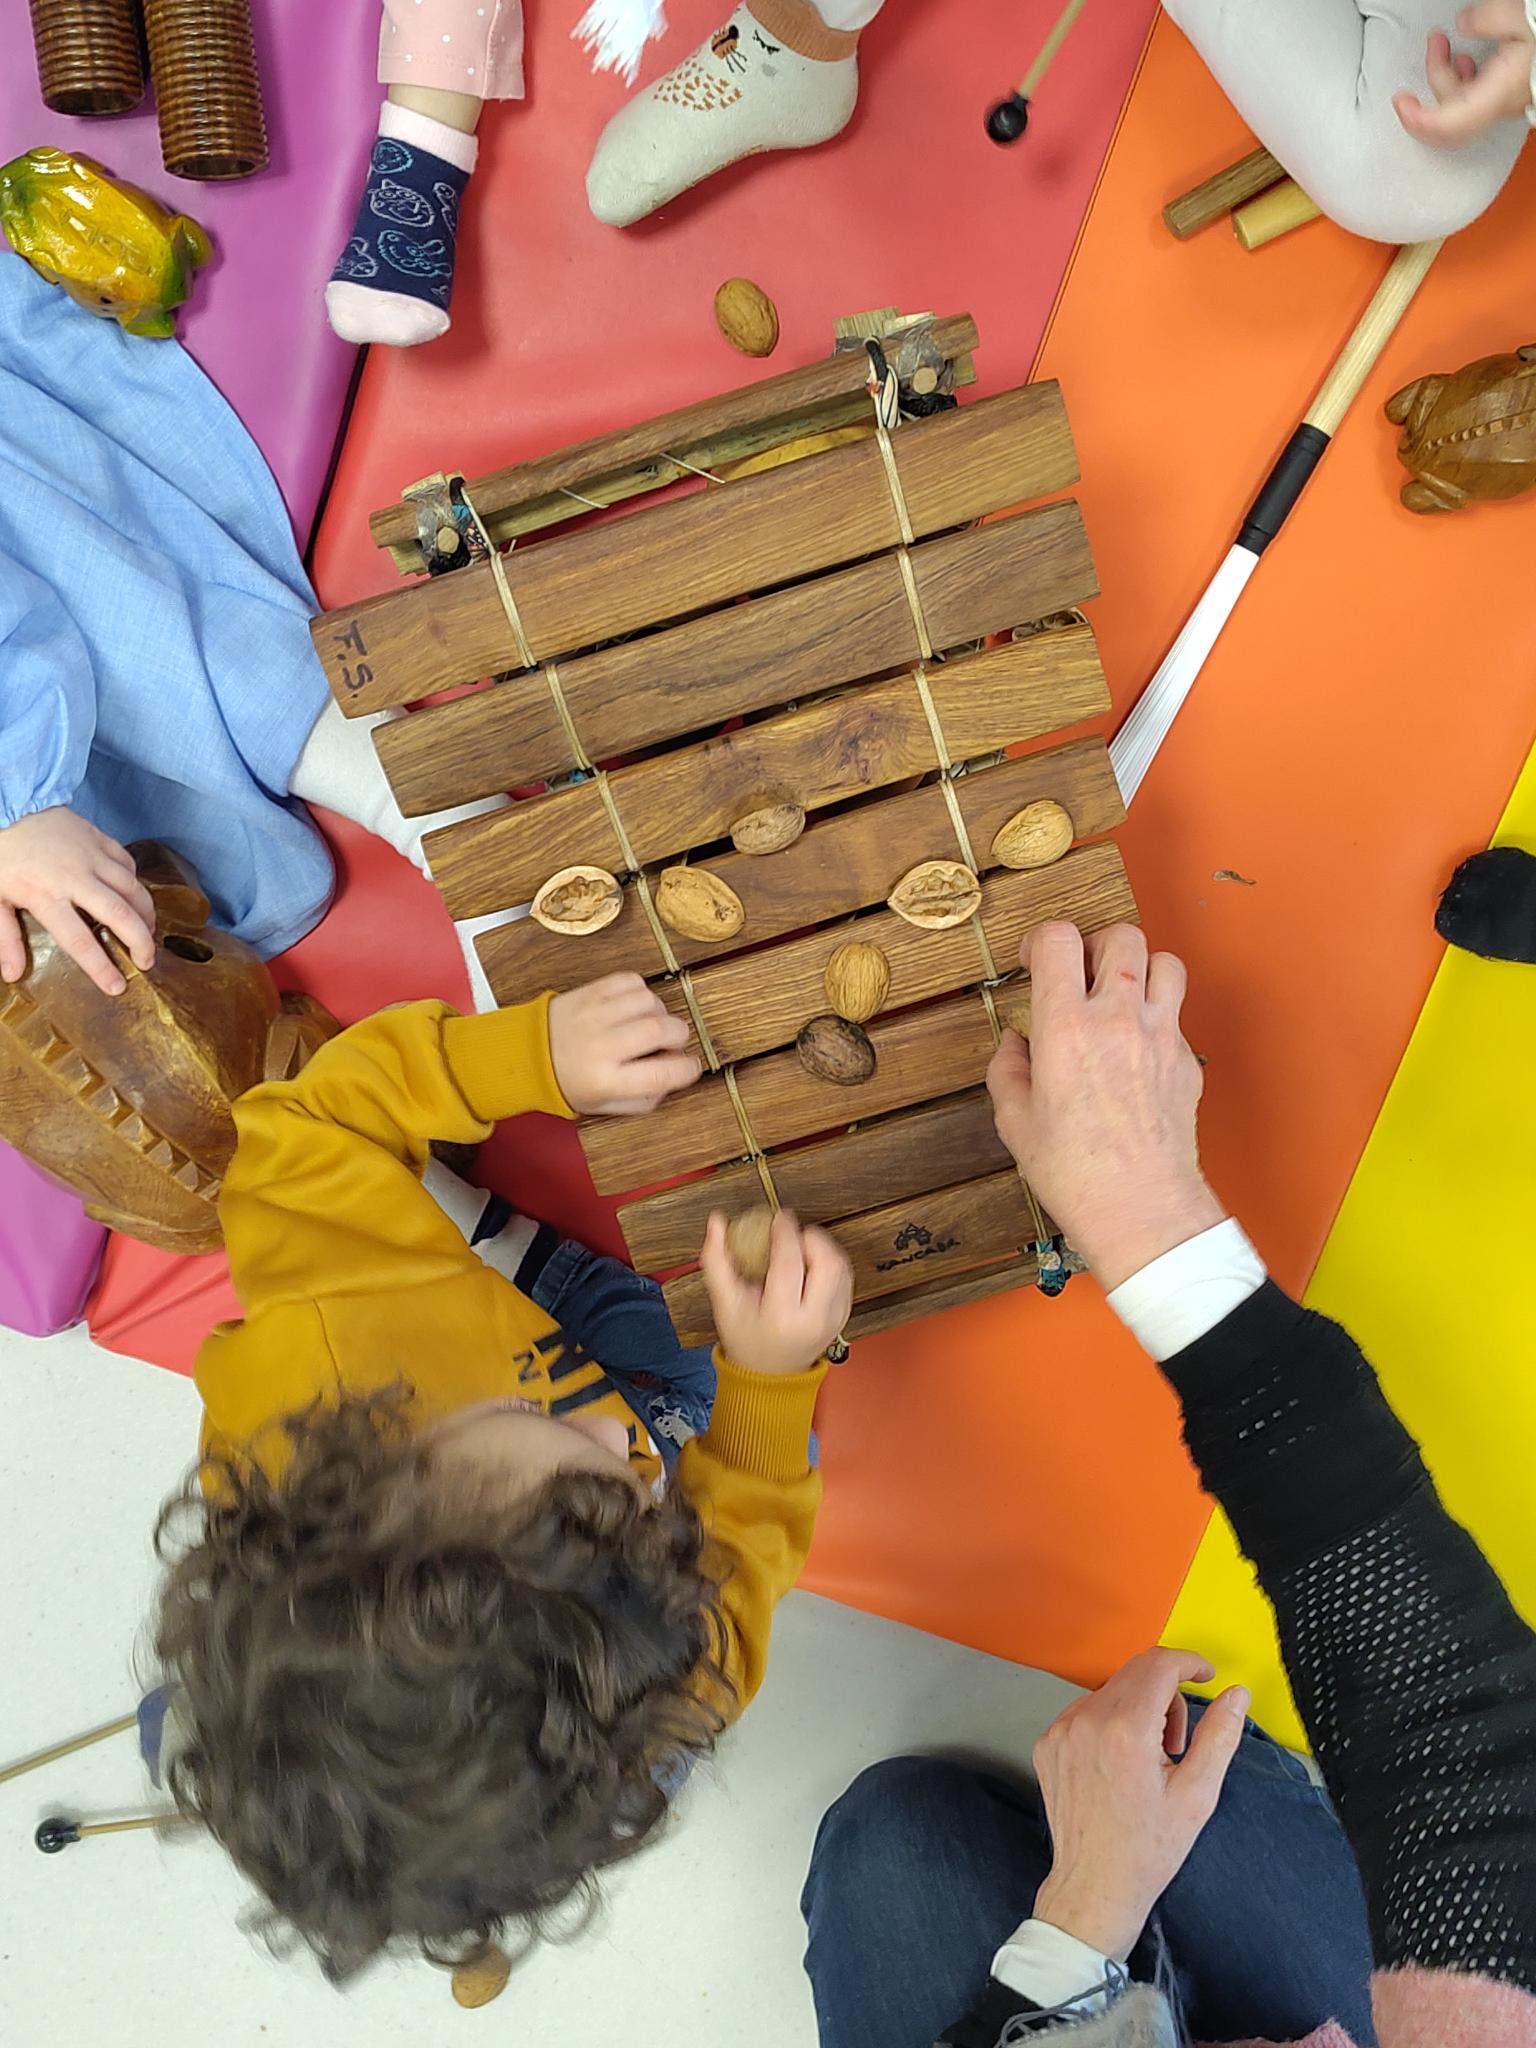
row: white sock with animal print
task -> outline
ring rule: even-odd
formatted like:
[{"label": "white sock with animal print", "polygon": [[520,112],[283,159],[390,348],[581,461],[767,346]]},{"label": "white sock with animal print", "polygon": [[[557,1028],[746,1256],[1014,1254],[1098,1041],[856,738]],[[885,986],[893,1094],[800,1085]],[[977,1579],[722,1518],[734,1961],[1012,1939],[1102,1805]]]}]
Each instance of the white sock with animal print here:
[{"label": "white sock with animal print", "polygon": [[334,330],[347,341],[409,346],[432,339],[448,330],[460,203],[478,154],[478,139],[422,112],[385,101],[356,222],[326,290],[327,313]]},{"label": "white sock with animal print", "polygon": [[[857,29],[878,10],[866,0],[832,0],[821,8],[805,0],[753,0],[738,7],[726,25],[673,70],[634,96],[606,126],[586,177],[592,214],[609,225],[630,225],[729,164],[753,153],[818,145],[838,135],[852,116],[858,93]],[[849,21],[850,26],[828,26],[829,19]]]}]

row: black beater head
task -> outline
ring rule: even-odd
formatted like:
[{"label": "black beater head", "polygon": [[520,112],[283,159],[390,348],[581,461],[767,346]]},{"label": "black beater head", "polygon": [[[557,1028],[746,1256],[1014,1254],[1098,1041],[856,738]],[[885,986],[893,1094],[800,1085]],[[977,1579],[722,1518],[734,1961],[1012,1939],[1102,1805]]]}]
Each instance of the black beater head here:
[{"label": "black beater head", "polygon": [[36,1829],[34,1837],[35,1846],[44,1853],[55,1854],[81,1840],[81,1824],[61,1816],[53,1816],[43,1820]]},{"label": "black beater head", "polygon": [[1017,141],[1025,133],[1029,117],[1029,102],[1017,91],[991,107],[986,119],[986,132],[992,141],[1000,145],[1007,145]]}]

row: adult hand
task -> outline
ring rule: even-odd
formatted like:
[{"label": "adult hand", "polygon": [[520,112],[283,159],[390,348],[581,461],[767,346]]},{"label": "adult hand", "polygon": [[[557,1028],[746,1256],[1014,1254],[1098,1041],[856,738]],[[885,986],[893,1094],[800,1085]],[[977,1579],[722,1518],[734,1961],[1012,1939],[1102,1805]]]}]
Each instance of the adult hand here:
[{"label": "adult hand", "polygon": [[1208,1707],[1185,1751],[1189,1716],[1180,1686],[1213,1678],[1211,1664],[1191,1652],[1155,1648],[1132,1659],[1101,1688],[1067,1707],[1035,1746],[1034,1761],[1051,1833],[1054,1865],[1036,1897],[1034,1916],[1072,1934],[1105,1956],[1125,1961],[1155,1906],[1184,1863],[1215,1807],[1242,1735],[1249,1696],[1243,1687],[1230,1688]]},{"label": "adult hand", "polygon": [[685,1049],[689,1038],[689,1024],[671,1014],[638,973],[621,971],[553,997],[548,1008],[550,1047],[556,1078],[568,1104],[579,1113],[616,1115],[651,1111],[669,1094],[691,1085],[700,1075],[699,1061]]},{"label": "adult hand", "polygon": [[1475,139],[1502,121],[1523,118],[1531,99],[1533,58],[1536,52],[1523,0],[1486,0],[1462,9],[1455,24],[1462,35],[1491,42],[1496,46],[1480,66],[1470,54],[1452,52],[1447,34],[1435,31],[1428,37],[1426,73],[1436,104],[1430,106],[1408,90],[1394,94],[1393,105],[1404,128],[1414,137],[1439,147],[1459,147]]},{"label": "adult hand", "polygon": [[1179,1016],[1187,979],[1183,964],[1169,953],[1151,956],[1140,930],[1120,925],[1087,939],[1070,923],[1045,924],[1026,939],[1019,958],[1031,975],[1030,1042],[1008,1030],[986,1076],[999,1134],[1048,1211],[1106,1289],[1113,1289],[1156,1257],[1223,1219],[1225,1212],[1200,1173],[1195,1114],[1203,1086],[1200,1066],[1180,1033]]},{"label": "adult hand", "polygon": [[29,815],[0,830],[0,980],[18,982],[27,971],[27,952],[18,913],[28,912],[106,995],[123,993],[126,981],[87,920],[105,927],[121,941],[136,965],[147,972],[155,960],[154,907],[148,891],[139,880],[132,857],[123,846],[65,807],[53,807]]},{"label": "adult hand", "polygon": [[719,1212],[711,1213],[701,1254],[701,1265],[711,1301],[717,1334],[724,1351],[735,1363],[766,1374],[793,1374],[811,1367],[843,1329],[852,1306],[852,1271],[845,1253],[823,1229],[800,1225],[792,1212],[780,1209],[772,1225],[768,1272],[760,1286],[744,1278],[726,1248],[726,1218]]}]

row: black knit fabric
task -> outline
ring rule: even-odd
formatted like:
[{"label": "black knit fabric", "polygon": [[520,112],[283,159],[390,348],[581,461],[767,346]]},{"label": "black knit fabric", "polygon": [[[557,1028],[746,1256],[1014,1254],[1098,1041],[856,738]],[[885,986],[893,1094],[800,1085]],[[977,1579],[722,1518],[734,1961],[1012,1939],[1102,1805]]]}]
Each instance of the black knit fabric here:
[{"label": "black knit fabric", "polygon": [[1443,894],[1436,914],[1436,928],[1447,942],[1485,958],[1524,963],[1536,962],[1536,856],[1518,847],[1504,846],[1481,851],[1460,864]]},{"label": "black knit fabric", "polygon": [[1536,1642],[1470,1535],[1446,1513],[1414,1447],[1353,1340],[1334,1322],[1299,1307],[1270,1283],[1213,1331],[1163,1366],[1184,1406],[1186,1439],[1207,1488],[1224,1506],[1276,1612],[1286,1669],[1315,1753],[1362,1871],[1378,1964],[1478,1972],[1536,1993]]}]

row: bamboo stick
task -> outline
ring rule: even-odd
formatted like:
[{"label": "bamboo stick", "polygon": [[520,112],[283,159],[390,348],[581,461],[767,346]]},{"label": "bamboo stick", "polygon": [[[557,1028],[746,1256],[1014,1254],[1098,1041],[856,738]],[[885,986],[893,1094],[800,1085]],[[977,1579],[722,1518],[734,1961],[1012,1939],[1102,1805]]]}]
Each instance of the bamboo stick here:
[{"label": "bamboo stick", "polygon": [[[600,760],[917,661],[921,652],[897,559],[886,554],[804,585],[725,608],[687,624],[560,663],[558,680],[590,758]],[[1091,553],[1076,503],[1060,502],[918,545],[910,558],[920,605],[936,648],[949,648],[1077,606],[1098,593]],[[546,677],[541,670],[380,726],[374,744],[403,811],[413,816],[542,780],[577,766]]]},{"label": "bamboo stick", "polygon": [[[879,446],[862,441],[515,552],[505,559],[505,575],[536,661],[556,657],[894,547],[903,538]],[[351,712],[386,708],[522,666],[489,563],[483,563],[325,614],[311,624],[316,650],[338,700]],[[923,536],[1072,485],[1079,470],[1059,386],[1046,381],[905,425],[892,439],[913,532]]]},{"label": "bamboo stick", "polygon": [[[985,1091],[974,1088],[774,1156],[772,1173],[781,1201],[804,1221],[821,1223],[954,1184],[968,1175],[1006,1168],[1010,1156],[996,1132],[990,1100]],[[654,1274],[696,1261],[709,1213],[717,1209],[730,1218],[759,1206],[764,1199],[761,1181],[753,1165],[742,1161],[620,1207],[617,1218],[636,1268]]]},{"label": "bamboo stick", "polygon": [[[747,917],[739,940],[753,946],[829,917],[843,916],[885,899],[901,873],[921,859],[957,857],[955,830],[940,787],[931,785],[813,823],[797,842],[766,859],[733,852],[710,858],[707,864],[741,899]],[[978,858],[991,867],[990,844],[1001,825],[1027,804],[1048,797],[1069,811],[1079,841],[1106,833],[1123,821],[1123,808],[1102,740],[1095,738],[1032,754],[962,777],[954,788]],[[481,934],[476,946],[493,990],[501,1003],[515,1003],[544,988],[562,990],[626,967],[653,976],[663,969],[653,932],[633,886],[626,886],[620,916],[603,930],[584,936],[561,935],[525,918]],[[685,965],[720,956],[721,947],[673,933],[673,954]]]},{"label": "bamboo stick", "polygon": [[1268,150],[1261,147],[1173,200],[1163,208],[1163,222],[1178,239],[1186,239],[1286,178],[1284,167]]},{"label": "bamboo stick", "polygon": [[[823,979],[832,954],[851,938],[875,945],[886,955],[892,977],[886,1011],[890,1013],[984,979],[986,967],[973,922],[938,931],[916,929],[893,911],[881,910],[847,924],[839,923],[762,952],[745,952],[691,972],[692,991],[721,1061],[749,1060],[793,1041],[807,1020],[828,1010]],[[1133,918],[1135,907],[1117,845],[1106,839],[1081,848],[1048,868],[1018,872],[998,869],[983,879],[980,920],[999,973],[1015,969],[1023,936],[1043,923],[1063,918],[1090,932]],[[657,989],[678,1016],[690,1016],[680,987],[665,981]],[[862,1089],[842,1090],[851,1115],[861,1115]]]},{"label": "bamboo stick", "polygon": [[[585,510],[564,494],[574,489],[604,505],[684,477],[689,469],[667,458],[681,456],[696,469],[710,470],[807,433],[868,416],[866,358],[863,350],[847,351],[555,452],[469,479],[469,495],[498,542]],[[402,568],[422,568],[413,506],[403,501],[373,512],[369,524],[376,545],[393,550]],[[957,382],[974,381],[974,368],[965,362],[979,338],[973,317],[960,314],[935,321],[932,335],[940,353],[957,365]],[[895,314],[881,331],[903,324]]]},{"label": "bamboo stick", "polygon": [[[652,862],[724,837],[736,820],[765,800],[796,802],[808,812],[933,769],[937,764],[932,734],[916,687],[910,676],[879,683],[617,770],[608,784],[637,862]],[[962,760],[1051,732],[1110,708],[1091,628],[1074,626],[955,659],[930,673],[930,690],[953,759]],[[600,793],[589,780],[429,834],[424,850],[452,918],[475,916],[527,901],[551,874],[572,863],[591,862],[619,872],[625,859]]]},{"label": "bamboo stick", "polygon": [[0,1783],[5,1783],[137,1726],[137,1714],[130,1713],[78,1736],[66,1740],[0,1769]]}]

